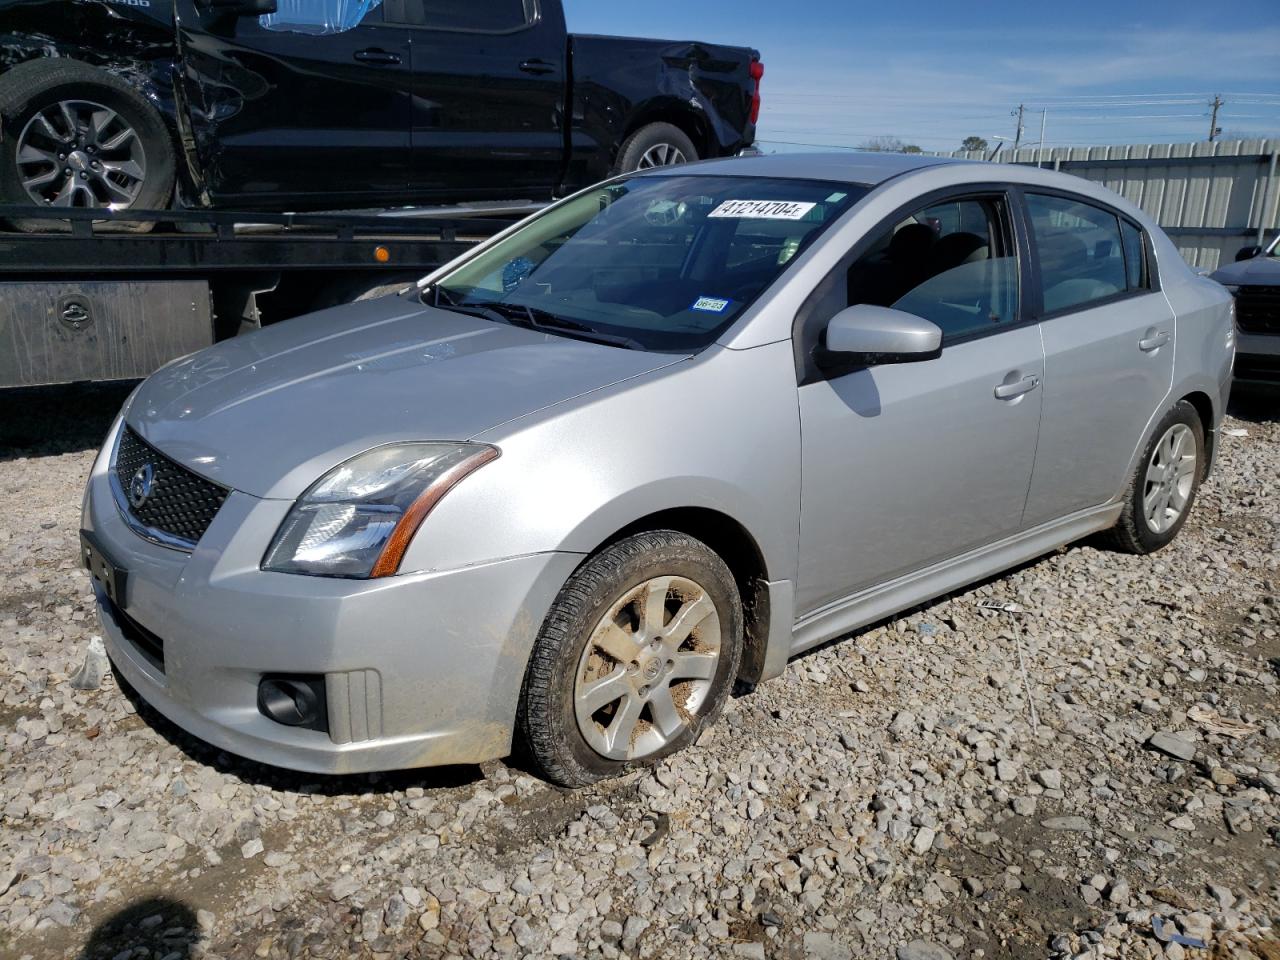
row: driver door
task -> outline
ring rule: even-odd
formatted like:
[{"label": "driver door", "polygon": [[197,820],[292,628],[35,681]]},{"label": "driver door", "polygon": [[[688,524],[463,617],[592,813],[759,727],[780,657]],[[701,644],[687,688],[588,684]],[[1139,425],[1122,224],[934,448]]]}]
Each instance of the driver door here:
[{"label": "driver door", "polygon": [[177,7],[184,63],[183,81],[206,185],[216,203],[248,202],[273,208],[363,206],[402,202],[409,187],[411,160],[410,127],[411,72],[410,29],[385,22],[382,0],[279,0],[277,13],[269,16],[241,16],[191,0],[180,0]]},{"label": "driver door", "polygon": [[806,305],[799,323],[806,358],[822,337],[826,322],[843,307],[867,302],[903,310],[936,323],[944,331],[941,356],[925,361],[868,367],[832,376],[809,365],[799,388],[803,476],[796,614],[804,618],[859,592],[1017,533],[1020,528],[1036,450],[1044,367],[1038,328],[1023,322],[1019,298],[1022,278],[1008,196],[996,192],[932,200],[918,209],[897,214],[829,276]]}]

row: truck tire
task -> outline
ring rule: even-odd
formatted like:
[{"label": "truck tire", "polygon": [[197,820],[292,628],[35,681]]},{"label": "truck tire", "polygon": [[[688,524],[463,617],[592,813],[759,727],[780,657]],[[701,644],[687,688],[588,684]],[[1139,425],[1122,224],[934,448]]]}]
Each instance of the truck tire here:
[{"label": "truck tire", "polygon": [[[138,91],[124,81],[98,68],[63,57],[25,62],[0,76],[0,123],[4,128],[0,147],[0,202],[50,207],[168,209],[174,191],[175,157],[172,139],[162,117]],[[69,231],[67,222],[15,218],[11,225],[25,232]],[[104,229],[128,232],[147,232],[152,223],[99,226]]]},{"label": "truck tire", "polygon": [[617,174],[695,161],[699,159],[697,150],[690,138],[679,128],[669,123],[660,122],[649,124],[638,129],[626,139],[620,148],[613,172]]}]

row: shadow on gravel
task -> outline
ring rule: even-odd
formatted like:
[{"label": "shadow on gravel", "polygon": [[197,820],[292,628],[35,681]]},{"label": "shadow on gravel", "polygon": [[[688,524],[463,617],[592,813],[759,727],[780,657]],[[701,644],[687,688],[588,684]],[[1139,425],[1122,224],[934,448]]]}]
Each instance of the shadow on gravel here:
[{"label": "shadow on gravel", "polygon": [[1234,385],[1227,412],[1232,416],[1245,421],[1260,423],[1280,421],[1280,385],[1273,387],[1261,385]]},{"label": "shadow on gravel", "polygon": [[59,454],[95,449],[100,446],[114,418],[138,381],[124,381],[108,383],[90,383],[0,390],[0,461],[32,456]]},{"label": "shadow on gravel", "polygon": [[149,705],[114,667],[112,672],[118,686],[137,711],[139,722],[150,728],[184,753],[189,759],[247,783],[293,793],[328,796],[369,796],[417,787],[430,791],[461,787],[482,781],[486,778],[478,765],[443,766],[376,773],[337,775],[299,772],[264,764],[231,754],[188,733]]},{"label": "shadow on gravel", "polygon": [[81,960],[101,960],[124,955],[165,957],[174,960],[186,960],[193,955],[195,946],[201,938],[195,913],[186,904],[164,897],[151,897],[129,904],[95,926],[80,954]]}]

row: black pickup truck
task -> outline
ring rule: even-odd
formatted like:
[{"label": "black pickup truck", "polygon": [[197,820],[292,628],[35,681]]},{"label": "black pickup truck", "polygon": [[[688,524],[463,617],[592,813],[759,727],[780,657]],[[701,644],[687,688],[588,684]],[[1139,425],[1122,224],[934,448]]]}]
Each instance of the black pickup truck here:
[{"label": "black pickup truck", "polygon": [[756,50],[710,44],[567,34],[561,0],[0,0],[0,204],[159,209],[172,206],[296,210],[553,198],[622,170],[734,154],[753,143],[763,65]]}]

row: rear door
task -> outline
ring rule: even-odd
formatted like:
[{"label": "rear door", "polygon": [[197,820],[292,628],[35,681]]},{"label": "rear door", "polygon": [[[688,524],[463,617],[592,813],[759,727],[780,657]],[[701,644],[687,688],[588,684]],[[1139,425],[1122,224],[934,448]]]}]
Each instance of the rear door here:
[{"label": "rear door", "polygon": [[797,615],[806,616],[857,592],[1014,534],[1019,530],[1036,450],[1043,368],[1039,330],[1025,320],[1019,303],[1023,279],[1010,201],[1004,190],[938,197],[893,217],[871,243],[830,275],[805,305],[799,321],[803,355],[808,355],[831,317],[845,306],[863,302],[903,310],[936,323],[944,330],[941,356],[925,361],[863,368],[830,378],[807,368],[799,388],[803,464]]},{"label": "rear door", "polygon": [[177,9],[184,64],[183,77],[201,162],[210,190],[218,202],[255,202],[277,208],[380,204],[403,199],[410,180],[410,30],[384,22],[384,3],[366,0],[279,0],[277,13],[269,16],[237,16],[194,0],[178,0]]},{"label": "rear door", "polygon": [[1039,447],[1027,506],[1028,525],[1043,522],[1110,501],[1123,491],[1130,461],[1152,418],[1162,410],[1172,383],[1174,356],[1174,320],[1171,307],[1160,289],[1148,240],[1140,226],[1107,207],[1071,194],[1029,191],[1024,195],[1038,281],[1040,327],[1045,349],[1045,383]]},{"label": "rear door", "polygon": [[388,16],[402,18],[412,26],[413,105],[411,123],[413,154],[412,192],[422,198],[470,199],[482,197],[548,199],[561,176],[565,147],[563,108],[567,79],[565,28],[560,3],[538,3],[534,0],[387,0]]}]

